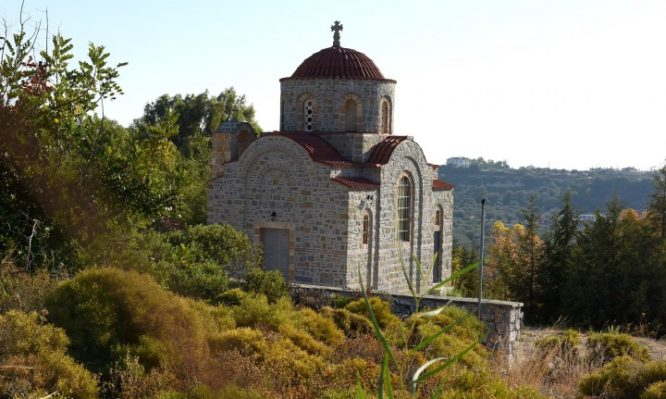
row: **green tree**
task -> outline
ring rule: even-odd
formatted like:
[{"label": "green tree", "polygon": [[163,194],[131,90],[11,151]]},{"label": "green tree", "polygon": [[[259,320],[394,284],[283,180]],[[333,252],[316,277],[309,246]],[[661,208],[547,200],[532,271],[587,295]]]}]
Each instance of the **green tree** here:
[{"label": "green tree", "polygon": [[521,236],[520,243],[520,249],[527,259],[528,263],[527,272],[529,276],[528,299],[528,318],[534,319],[536,312],[534,300],[534,293],[535,279],[537,275],[537,259],[540,254],[536,253],[540,250],[540,242],[537,234],[538,222],[538,218],[536,200],[536,196],[531,193],[528,207],[521,212],[526,221],[525,228],[525,234]]},{"label": "green tree", "polygon": [[105,230],[105,202],[92,175],[92,159],[100,153],[102,140],[98,129],[83,129],[82,126],[106,99],[112,99],[123,92],[116,81],[122,63],[111,67],[108,63],[109,55],[103,47],[90,44],[87,59],[79,61],[76,68],[69,65],[73,59],[71,41],[58,34],[54,35],[49,50],[39,51],[39,59],[34,58],[39,31],[26,32],[23,15],[17,31],[0,39],[0,144],[0,191],[0,213],[4,217],[0,230],[0,251],[11,254],[29,270],[39,263],[58,263],[53,259],[75,252],[71,244],[72,240],[87,240]]},{"label": "green tree", "polygon": [[578,226],[578,213],[574,210],[571,200],[571,195],[568,191],[564,196],[562,208],[553,219],[551,227],[546,235],[543,252],[540,262],[540,271],[538,279],[539,292],[538,299],[541,305],[540,313],[544,321],[551,321],[559,316],[561,311],[562,292],[566,277],[567,270],[571,269],[573,252]]},{"label": "green tree", "polygon": [[661,238],[666,240],[666,164],[656,173],[654,180],[654,192],[652,193],[650,202],[648,208],[652,214],[655,222],[660,229]]}]

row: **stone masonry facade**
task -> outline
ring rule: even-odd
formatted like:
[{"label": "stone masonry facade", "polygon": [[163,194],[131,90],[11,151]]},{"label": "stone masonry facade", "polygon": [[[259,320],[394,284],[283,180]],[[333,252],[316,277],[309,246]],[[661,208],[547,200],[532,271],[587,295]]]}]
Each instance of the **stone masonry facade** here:
[{"label": "stone masonry facade", "polygon": [[437,166],[428,164],[422,149],[412,137],[392,135],[395,80],[385,79],[371,60],[357,51],[333,46],[306,59],[291,77],[281,79],[280,131],[256,136],[248,134],[249,124],[233,121],[224,122],[213,136],[213,175],[208,194],[208,223],[227,223],[239,229],[264,248],[264,268],[280,270],[290,282],[359,289],[361,277],[365,286],[375,290],[406,293],[408,284],[405,275],[421,293],[451,274],[453,186],[437,179]]}]

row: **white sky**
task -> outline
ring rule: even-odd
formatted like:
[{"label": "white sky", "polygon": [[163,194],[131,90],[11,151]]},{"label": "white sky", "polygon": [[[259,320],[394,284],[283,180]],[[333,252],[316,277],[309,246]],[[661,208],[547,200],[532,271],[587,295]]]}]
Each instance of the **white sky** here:
[{"label": "white sky", "polygon": [[[574,169],[633,166],[648,169],[662,166],[666,158],[666,0],[643,0],[363,1],[357,0],[311,1],[125,1],[26,0],[25,11],[32,16],[31,23],[44,18],[46,8],[51,32],[57,29],[73,39],[78,53],[84,55],[89,41],[106,46],[113,62],[130,62],[121,72],[120,82],[126,94],[105,107],[106,115],[126,125],[141,115],[145,104],[164,94],[217,93],[232,85],[255,106],[259,123],[267,131],[279,129],[279,78],[289,76],[305,58],[332,43],[331,23],[337,19],[343,23],[342,46],[360,50],[373,59],[387,78],[396,79],[395,133],[412,135],[422,145],[430,162],[441,163],[452,156],[506,160],[513,167],[532,165]],[[20,0],[1,0],[0,13],[10,25],[16,25]]]}]

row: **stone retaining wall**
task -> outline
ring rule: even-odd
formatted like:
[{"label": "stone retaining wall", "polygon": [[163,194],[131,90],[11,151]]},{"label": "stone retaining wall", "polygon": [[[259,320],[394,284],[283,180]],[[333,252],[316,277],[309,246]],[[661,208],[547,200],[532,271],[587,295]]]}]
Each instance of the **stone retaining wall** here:
[{"label": "stone retaining wall", "polygon": [[[523,316],[523,303],[493,300],[482,300],[481,305],[481,319],[488,328],[488,333],[484,343],[488,348],[504,350],[511,361],[517,348]],[[446,305],[451,305],[463,308],[474,315],[477,315],[478,307],[478,301],[474,298],[466,298],[426,295],[421,298],[421,309],[437,308]],[[360,296],[359,291],[334,287],[329,287],[312,285],[298,284],[294,286],[296,293],[304,291],[327,298],[334,294],[344,296],[356,297]],[[376,293],[391,301],[392,308],[395,313],[402,316],[406,316],[414,312],[415,304],[414,299],[411,295],[391,293]]]}]

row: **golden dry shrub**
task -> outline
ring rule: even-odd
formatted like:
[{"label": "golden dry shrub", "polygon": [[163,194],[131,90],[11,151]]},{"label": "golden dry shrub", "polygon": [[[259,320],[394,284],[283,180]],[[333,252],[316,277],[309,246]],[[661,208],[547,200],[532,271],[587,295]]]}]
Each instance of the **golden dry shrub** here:
[{"label": "golden dry shrub", "polygon": [[666,361],[655,361],[644,363],[629,356],[618,356],[600,369],[582,378],[579,384],[579,389],[582,394],[594,397],[599,396],[609,399],[631,399],[638,398],[652,385],[661,382],[666,381]]},{"label": "golden dry shrub", "polygon": [[591,334],[588,338],[586,345],[589,355],[593,360],[605,363],[612,360],[617,357],[622,356],[629,356],[640,361],[645,361],[649,360],[649,355],[647,349],[643,346],[637,343],[630,335],[619,333],[597,333]]},{"label": "golden dry shrub", "polygon": [[330,355],[332,350],[328,346],[312,337],[308,332],[291,324],[285,323],[278,326],[278,331],[283,337],[287,338],[300,348],[311,354],[325,356]]},{"label": "golden dry shrub", "polygon": [[285,297],[280,298],[274,303],[270,303],[265,295],[261,294],[249,294],[241,297],[239,305],[231,307],[232,313],[236,323],[238,326],[255,327],[259,326],[270,328],[274,330],[280,325],[284,323],[289,322],[293,315],[294,310],[290,299]]},{"label": "golden dry shrub", "polygon": [[651,384],[646,390],[646,391],[642,393],[640,399],[666,399],[666,381],[661,381]]},{"label": "golden dry shrub", "polygon": [[52,325],[41,323],[36,313],[27,314],[19,311],[10,311],[0,317],[0,392],[11,397],[40,397],[52,392],[56,392],[65,397],[80,399],[97,397],[97,382],[93,374],[77,363],[67,354],[68,338],[63,330]]},{"label": "golden dry shrub", "polygon": [[244,356],[259,360],[265,358],[265,354],[268,348],[268,345],[262,332],[246,327],[240,327],[222,332],[214,336],[209,339],[210,348],[214,353],[233,350],[237,351]]},{"label": "golden dry shrub", "polygon": [[334,309],[330,307],[323,307],[320,311],[323,316],[332,319],[338,328],[348,337],[355,337],[373,333],[373,328],[370,320],[366,317],[352,312],[346,309]]},{"label": "golden dry shrub", "polygon": [[[402,325],[400,318],[395,315],[392,311],[389,303],[377,297],[370,297],[369,302],[378,323],[382,330],[398,325]],[[360,298],[360,299],[350,302],[344,308],[353,313],[362,315],[366,317],[369,317],[368,309],[364,298]]]},{"label": "golden dry shrub", "polygon": [[545,352],[549,352],[553,350],[557,350],[561,353],[568,353],[575,352],[577,347],[581,341],[581,337],[578,331],[572,329],[568,329],[560,333],[556,334],[547,335],[535,341],[535,346]]},{"label": "golden dry shrub", "polygon": [[163,289],[148,275],[112,268],[99,268],[82,271],[74,278],[60,285],[47,299],[47,307],[50,321],[66,330],[71,339],[73,355],[97,371],[105,371],[128,353],[138,356],[140,364],[148,369],[159,366],[168,370],[184,381],[195,378],[206,365],[208,349],[207,338],[210,333],[210,323],[203,322],[206,317],[197,308],[194,301],[177,296]]},{"label": "golden dry shrub", "polygon": [[301,327],[316,339],[328,345],[337,345],[345,339],[343,332],[339,329],[330,315],[320,314],[309,308],[302,308],[298,310],[297,321],[298,325]]},{"label": "golden dry shrub", "polygon": [[456,373],[450,373],[447,377],[443,378],[439,385],[442,390],[441,396],[436,396],[442,399],[548,399],[534,387],[523,386],[512,389],[503,381],[499,378],[493,375],[486,369],[478,370],[463,370]]}]

